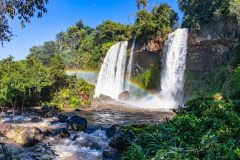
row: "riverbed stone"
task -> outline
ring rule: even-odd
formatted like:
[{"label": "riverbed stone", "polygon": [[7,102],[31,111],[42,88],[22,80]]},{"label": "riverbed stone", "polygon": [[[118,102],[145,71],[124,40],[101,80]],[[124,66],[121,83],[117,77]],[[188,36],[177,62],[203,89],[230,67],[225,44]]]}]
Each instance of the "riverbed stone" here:
[{"label": "riverbed stone", "polygon": [[70,136],[70,134],[66,128],[59,128],[61,129],[56,129],[58,130],[53,131],[52,136],[56,138],[57,139],[69,138]]},{"label": "riverbed stone", "polygon": [[44,139],[44,134],[39,128],[35,127],[31,128],[25,128],[22,133],[20,141],[22,141],[21,143],[25,146],[32,146],[41,141]]},{"label": "riverbed stone", "polygon": [[87,120],[79,116],[76,115],[72,117],[71,118],[68,123],[67,125],[67,129],[68,128],[75,131],[85,131],[87,128]]},{"label": "riverbed stone", "polygon": [[107,159],[116,159],[116,158],[118,151],[116,149],[112,148],[109,148],[103,151],[103,157]]},{"label": "riverbed stone", "polygon": [[14,128],[9,124],[6,124],[0,123],[0,134],[3,135],[7,135],[5,134]]},{"label": "riverbed stone", "polygon": [[109,128],[106,129],[106,134],[109,139],[111,137],[114,136],[114,134],[116,134],[120,132],[121,132],[121,127],[119,125],[115,124],[116,125],[113,125]]},{"label": "riverbed stone", "polygon": [[61,123],[67,123],[68,121],[68,116],[66,115],[60,114],[59,113],[58,118]]},{"label": "riverbed stone", "polygon": [[106,95],[100,94],[99,99],[101,100],[108,101],[113,99],[111,97]]},{"label": "riverbed stone", "polygon": [[42,118],[38,116],[35,116],[31,118],[31,122],[36,123],[43,121],[42,120]]},{"label": "riverbed stone", "polygon": [[121,132],[114,134],[114,135],[111,139],[109,143],[110,146],[117,149],[122,150],[129,146],[129,142],[127,138],[124,136],[122,132]]},{"label": "riverbed stone", "polygon": [[118,97],[119,100],[129,100],[130,96],[130,93],[127,91],[123,91],[125,92],[120,93]]}]

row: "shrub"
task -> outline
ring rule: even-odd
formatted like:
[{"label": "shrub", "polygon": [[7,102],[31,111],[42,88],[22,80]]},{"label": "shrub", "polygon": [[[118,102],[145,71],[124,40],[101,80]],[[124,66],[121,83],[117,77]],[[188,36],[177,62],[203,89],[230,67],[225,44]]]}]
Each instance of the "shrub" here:
[{"label": "shrub", "polygon": [[[217,94],[212,96],[201,94],[197,95],[186,104],[186,108],[179,110],[174,118],[169,122],[154,126],[134,127],[126,127],[124,131],[125,135],[127,136],[129,132],[133,132],[133,136],[128,139],[132,142],[142,150],[144,159],[152,159],[156,160],[163,159],[226,159],[239,159],[239,152],[240,138],[239,134],[240,128],[240,115],[232,109],[233,104],[223,100],[221,94]],[[120,157],[123,159],[138,159],[139,152],[137,152],[135,146],[130,146],[122,152]],[[128,157],[129,155],[135,157]]]},{"label": "shrub", "polygon": [[72,108],[78,108],[79,106],[80,104],[81,106],[81,99],[80,101],[79,97],[71,97],[69,101],[69,106]]}]

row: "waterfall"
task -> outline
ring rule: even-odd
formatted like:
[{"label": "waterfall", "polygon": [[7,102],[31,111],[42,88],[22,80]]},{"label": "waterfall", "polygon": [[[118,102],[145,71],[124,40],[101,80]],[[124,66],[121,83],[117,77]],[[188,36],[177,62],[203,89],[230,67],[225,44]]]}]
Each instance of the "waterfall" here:
[{"label": "waterfall", "polygon": [[168,39],[165,43],[164,48],[162,62],[163,62],[161,78],[161,93],[160,91],[161,106],[166,105],[170,107],[177,107],[175,106],[183,104],[184,74],[186,66],[187,44],[188,33],[188,29],[177,29],[177,30],[169,34]]},{"label": "waterfall", "polygon": [[[161,90],[158,95],[146,92],[145,96],[140,98],[134,95],[128,100],[123,102],[129,106],[133,106],[142,108],[153,109],[168,109],[176,107],[183,103],[184,75],[186,64],[187,49],[188,29],[177,29],[177,30],[169,34],[168,38],[165,43],[164,46],[162,61],[161,86]],[[126,90],[128,91],[130,90],[130,86],[128,82],[131,77],[134,53],[135,43],[135,39],[132,44],[130,55],[129,59],[127,64],[127,54],[128,42],[126,41],[117,43],[110,48],[105,58],[99,74],[95,91],[94,97],[98,97],[102,94],[110,97],[114,99],[118,100],[119,94]]]},{"label": "waterfall", "polygon": [[124,90],[125,75],[126,65],[126,57],[127,51],[128,41],[123,41],[125,42],[120,42],[112,46],[109,50],[104,60],[103,64],[99,73],[99,75],[95,91],[95,93],[94,97],[98,97],[102,94],[110,97],[114,99],[118,99],[119,94],[123,92]]},{"label": "waterfall", "polygon": [[129,80],[130,82],[132,72],[133,58],[134,54],[134,50],[135,46],[136,38],[134,38],[131,49],[130,54],[128,65],[127,69],[127,73],[126,80],[127,80],[126,89],[127,90],[129,91],[130,89]]}]

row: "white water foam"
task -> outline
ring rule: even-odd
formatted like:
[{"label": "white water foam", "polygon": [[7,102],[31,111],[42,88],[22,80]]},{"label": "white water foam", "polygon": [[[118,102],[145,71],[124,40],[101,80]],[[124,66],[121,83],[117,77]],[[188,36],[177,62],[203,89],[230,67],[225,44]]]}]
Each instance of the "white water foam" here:
[{"label": "white water foam", "polygon": [[134,38],[131,49],[130,54],[129,60],[127,68],[126,83],[126,85],[125,90],[130,91],[130,84],[129,83],[131,79],[132,74],[132,70],[133,62],[134,52],[136,40],[136,38]]},{"label": "white water foam", "polygon": [[94,97],[98,97],[102,94],[110,97],[114,99],[118,99],[119,94],[123,92],[124,90],[124,84],[125,78],[124,80],[125,75],[126,63],[126,56],[128,43],[129,42],[125,41],[124,42],[120,42],[112,46],[108,52],[104,60],[103,64],[99,73],[99,75],[95,91],[95,93]]},{"label": "white water foam", "polygon": [[177,107],[178,105],[182,105],[183,101],[184,90],[184,75],[186,67],[187,45],[188,33],[188,29],[184,28],[186,29],[178,29],[175,31],[169,34],[168,39],[165,43],[164,47],[163,58],[163,67],[161,77],[162,77],[161,82],[161,93],[160,91],[161,106]]}]

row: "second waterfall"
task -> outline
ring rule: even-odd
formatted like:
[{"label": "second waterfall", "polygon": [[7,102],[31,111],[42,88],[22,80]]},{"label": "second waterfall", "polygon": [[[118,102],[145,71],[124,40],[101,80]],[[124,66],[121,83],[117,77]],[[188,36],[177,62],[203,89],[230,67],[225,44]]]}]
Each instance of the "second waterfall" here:
[{"label": "second waterfall", "polygon": [[[128,84],[127,86],[125,79],[126,79],[126,74],[128,79],[129,78],[131,73],[132,72],[128,70],[132,68],[129,66],[127,67],[127,55],[128,41],[123,41],[125,42],[119,42],[111,47],[108,52],[104,60],[103,64],[99,73],[99,75],[95,91],[95,93],[94,97],[98,97],[101,95],[105,95],[110,97],[114,99],[118,99],[119,94],[123,92],[124,90],[128,88]],[[130,52],[130,56],[129,61],[132,61],[132,57],[130,57],[134,55]],[[134,52],[133,51],[134,46],[133,46],[131,52]],[[131,62],[128,62],[130,64],[131,66]],[[135,43],[132,44],[134,45]]]}]

